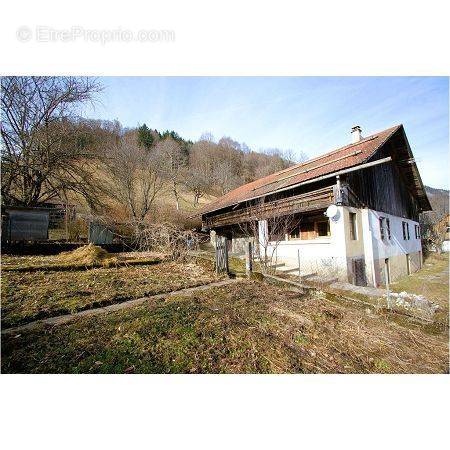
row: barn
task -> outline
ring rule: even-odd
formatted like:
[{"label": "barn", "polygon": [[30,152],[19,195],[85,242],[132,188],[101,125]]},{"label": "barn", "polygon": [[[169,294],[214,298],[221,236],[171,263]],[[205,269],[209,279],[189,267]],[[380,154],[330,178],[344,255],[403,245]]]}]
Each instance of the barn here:
[{"label": "barn", "polygon": [[401,124],[363,138],[360,126],[351,128],[351,143],[323,155],[239,187],[210,203],[201,211],[202,225],[216,236],[225,238],[232,253],[242,254],[248,242],[253,242],[260,260],[290,271],[300,271],[303,275],[314,274],[334,277],[352,284],[378,286],[419,269],[422,265],[422,252],[418,214],[431,208],[404,128]]}]

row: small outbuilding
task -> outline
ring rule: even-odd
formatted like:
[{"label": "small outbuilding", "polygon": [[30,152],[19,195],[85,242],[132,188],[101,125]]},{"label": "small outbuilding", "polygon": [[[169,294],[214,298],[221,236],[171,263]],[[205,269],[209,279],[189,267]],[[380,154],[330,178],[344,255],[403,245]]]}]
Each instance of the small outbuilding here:
[{"label": "small outbuilding", "polygon": [[27,207],[11,206],[2,208],[2,242],[38,241],[44,241],[48,239],[49,220],[50,208],[36,207]]}]

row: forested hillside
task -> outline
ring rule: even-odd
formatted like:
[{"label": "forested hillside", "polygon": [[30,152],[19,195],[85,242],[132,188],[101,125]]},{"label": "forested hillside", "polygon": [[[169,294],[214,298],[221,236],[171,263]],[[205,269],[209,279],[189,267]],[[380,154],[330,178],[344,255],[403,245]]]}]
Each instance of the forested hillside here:
[{"label": "forested hillside", "polygon": [[[156,220],[161,217],[179,223],[201,203],[243,184],[285,168],[294,163],[292,153],[273,148],[255,150],[228,137],[215,138],[207,132],[195,142],[185,139],[173,130],[157,130],[145,124],[132,128],[124,128],[119,121],[100,121],[81,118],[80,113],[84,104],[99,98],[103,87],[94,79],[74,77],[3,77],[1,106],[2,122],[2,205],[41,206],[51,202],[70,203],[83,213],[137,224],[149,219]],[[174,217],[165,217],[174,210]],[[297,160],[306,159],[302,154]]]},{"label": "forested hillside", "polygon": [[[117,121],[102,121],[80,118],[81,106],[100,96],[102,87],[93,79],[73,77],[2,77],[1,109],[2,127],[2,205],[40,206],[51,202],[70,203],[83,213],[136,224],[151,220],[168,220],[181,224],[201,203],[210,201],[236,187],[285,168],[296,162],[306,160],[306,155],[277,149],[251,149],[245,144],[228,137],[217,138],[206,132],[195,142],[184,138],[172,130],[157,130],[146,124],[126,129]],[[431,217],[440,219],[448,210],[448,191],[426,187],[433,209]]]},{"label": "forested hillside", "polygon": [[425,186],[425,189],[430,202],[433,209],[433,213],[437,216],[438,220],[442,217],[449,212],[449,199],[450,191],[443,189],[438,189],[427,186]]}]

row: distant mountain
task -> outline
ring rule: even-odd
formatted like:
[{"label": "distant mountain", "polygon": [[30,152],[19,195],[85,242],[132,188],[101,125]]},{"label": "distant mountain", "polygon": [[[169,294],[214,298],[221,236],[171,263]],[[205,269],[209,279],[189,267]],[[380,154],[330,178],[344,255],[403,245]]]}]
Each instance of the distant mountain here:
[{"label": "distant mountain", "polygon": [[449,213],[449,204],[450,192],[449,190],[433,188],[425,185],[425,190],[430,201],[431,205],[433,209],[433,213],[437,216],[435,216],[438,220],[445,215]]}]

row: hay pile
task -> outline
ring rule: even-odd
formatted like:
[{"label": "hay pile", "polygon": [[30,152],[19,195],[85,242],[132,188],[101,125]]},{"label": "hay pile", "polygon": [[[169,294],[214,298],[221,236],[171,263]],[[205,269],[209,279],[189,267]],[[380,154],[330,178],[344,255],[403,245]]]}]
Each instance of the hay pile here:
[{"label": "hay pile", "polygon": [[57,257],[58,262],[67,265],[76,265],[97,266],[99,265],[108,267],[118,263],[118,259],[100,247],[92,244],[88,244],[72,251],[60,253]]}]

